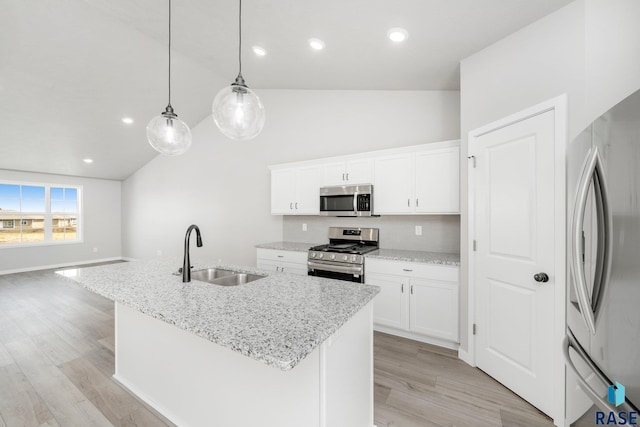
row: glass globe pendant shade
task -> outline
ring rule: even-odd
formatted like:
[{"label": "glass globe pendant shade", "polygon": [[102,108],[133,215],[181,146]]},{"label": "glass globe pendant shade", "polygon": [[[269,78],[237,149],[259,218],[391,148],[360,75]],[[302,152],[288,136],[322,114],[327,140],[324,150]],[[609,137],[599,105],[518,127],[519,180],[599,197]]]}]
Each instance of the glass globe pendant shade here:
[{"label": "glass globe pendant shade", "polygon": [[248,140],[254,138],[262,131],[265,121],[265,113],[263,104],[257,95],[245,85],[241,75],[239,75],[235,82],[231,85],[222,89],[217,95],[213,101],[212,108],[213,119],[220,130],[225,136],[235,140]]},{"label": "glass globe pendant shade", "polygon": [[165,112],[151,120],[147,126],[146,131],[148,141],[153,148],[162,154],[173,156],[182,154],[190,148],[192,141],[191,131],[188,126],[173,113],[173,110],[169,104]]}]

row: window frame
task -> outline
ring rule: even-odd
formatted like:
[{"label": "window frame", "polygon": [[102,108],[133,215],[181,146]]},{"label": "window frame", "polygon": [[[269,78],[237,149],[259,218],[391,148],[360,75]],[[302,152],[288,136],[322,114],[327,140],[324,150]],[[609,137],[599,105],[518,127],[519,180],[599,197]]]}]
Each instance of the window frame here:
[{"label": "window frame", "polygon": [[[68,245],[84,243],[84,213],[83,209],[84,189],[83,185],[21,181],[4,180],[0,180],[0,184],[43,187],[45,188],[45,212],[18,212],[18,215],[44,215],[44,240],[35,242],[24,242],[4,243],[0,244],[0,250],[12,248],[20,248],[42,246]],[[51,188],[69,188],[77,190],[76,235],[76,240],[53,240],[52,226],[53,214],[51,203]],[[17,223],[22,234],[22,218],[14,220],[14,231],[17,227],[15,226]]]}]

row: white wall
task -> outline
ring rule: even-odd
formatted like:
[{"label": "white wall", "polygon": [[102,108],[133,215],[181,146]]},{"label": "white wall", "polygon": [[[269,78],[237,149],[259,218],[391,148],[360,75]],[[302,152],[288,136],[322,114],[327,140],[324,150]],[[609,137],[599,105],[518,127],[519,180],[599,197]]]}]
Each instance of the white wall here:
[{"label": "white wall", "polygon": [[125,256],[140,258],[154,257],[159,249],[165,255],[182,255],[184,232],[191,223],[199,224],[205,247],[191,249],[192,259],[207,261],[222,260],[233,263],[255,265],[255,244],[283,239],[282,216],[270,216],[270,175],[267,165],[459,138],[459,93],[450,91],[439,92],[417,91],[338,91],[258,90],[266,108],[266,124],[262,133],[253,141],[235,142],[224,137],[209,117],[193,128],[193,145],[187,153],[178,157],[158,156],[123,182],[123,251]]},{"label": "white wall", "polygon": [[[469,131],[564,93],[568,94],[569,110],[569,139],[573,139],[593,120],[640,87],[640,50],[637,45],[640,38],[640,26],[637,21],[640,16],[640,3],[635,0],[578,0],[484,49],[461,62],[461,200],[467,199],[467,137]],[[467,331],[466,324],[468,245],[467,208],[461,206],[461,348],[467,349]]]},{"label": "white wall", "polygon": [[[90,262],[96,260],[115,258],[121,257],[121,182],[117,181],[12,171],[0,169],[0,181],[9,181],[58,184],[65,185],[83,185],[83,242],[79,243],[25,247],[10,247],[0,248],[0,273],[18,270],[29,270],[41,267],[56,266]],[[98,252],[93,252],[94,248],[98,248]]]}]

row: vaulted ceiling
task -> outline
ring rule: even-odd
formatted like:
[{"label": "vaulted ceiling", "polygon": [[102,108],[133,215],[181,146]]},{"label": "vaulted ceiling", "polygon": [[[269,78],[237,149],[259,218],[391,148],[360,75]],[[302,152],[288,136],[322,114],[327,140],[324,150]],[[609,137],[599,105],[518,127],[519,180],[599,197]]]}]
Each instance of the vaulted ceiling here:
[{"label": "vaulted ceiling", "polygon": [[[0,169],[5,169],[117,179],[124,179],[158,154],[146,142],[145,125],[163,110],[167,100],[167,0],[5,0],[0,17]],[[459,61],[524,26],[568,4],[569,0],[327,0],[319,2],[306,0],[244,0],[243,5],[243,73],[250,87],[258,92],[262,89],[438,90],[459,90]],[[237,76],[238,2],[215,0],[173,0],[172,57],[172,103],[180,117],[193,126],[209,114],[214,94]],[[405,27],[410,36],[401,44],[392,43],[385,34],[392,27]],[[326,47],[323,51],[312,51],[306,41],[313,37],[324,40]],[[267,50],[267,56],[257,57],[250,48],[256,44]],[[122,124],[122,117],[134,118],[134,124]],[[94,158],[94,164],[84,164],[83,158]]]}]

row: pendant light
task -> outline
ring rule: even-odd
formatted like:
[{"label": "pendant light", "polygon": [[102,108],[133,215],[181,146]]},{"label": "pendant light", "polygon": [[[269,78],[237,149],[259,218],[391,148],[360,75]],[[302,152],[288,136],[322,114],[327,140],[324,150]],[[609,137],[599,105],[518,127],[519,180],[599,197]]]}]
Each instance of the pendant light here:
[{"label": "pendant light", "polygon": [[148,141],[153,148],[162,154],[173,156],[182,154],[190,148],[192,141],[191,131],[185,122],[179,119],[171,105],[171,0],[168,0],[169,6],[169,39],[168,50],[169,54],[168,83],[168,104],[164,112],[160,115],[152,119],[147,126],[146,131]]},{"label": "pendant light", "polygon": [[261,132],[265,121],[265,114],[263,105],[258,96],[248,88],[242,75],[241,49],[242,45],[242,28],[241,24],[242,8],[242,0],[239,0],[239,74],[231,85],[221,90],[214,99],[212,106],[213,119],[220,130],[225,136],[235,140],[248,140],[253,138]]}]

